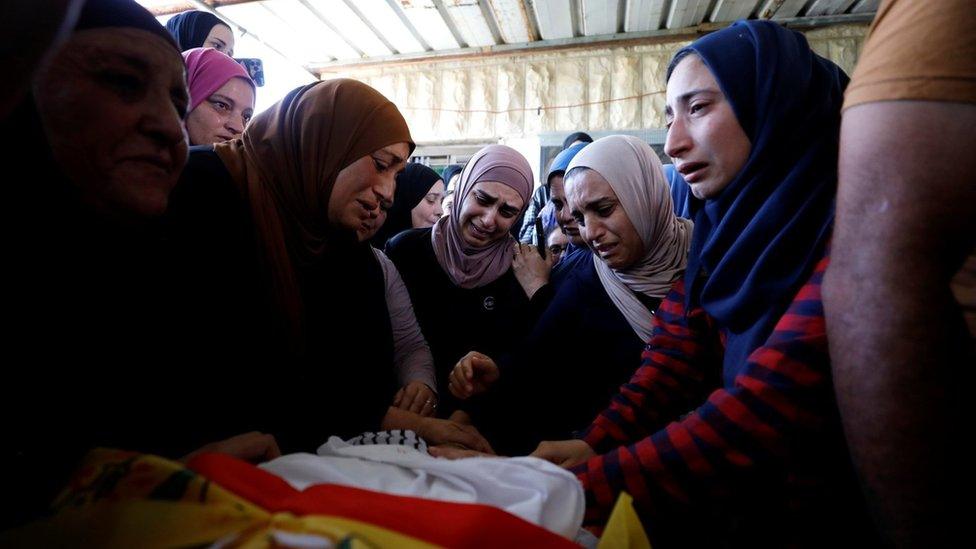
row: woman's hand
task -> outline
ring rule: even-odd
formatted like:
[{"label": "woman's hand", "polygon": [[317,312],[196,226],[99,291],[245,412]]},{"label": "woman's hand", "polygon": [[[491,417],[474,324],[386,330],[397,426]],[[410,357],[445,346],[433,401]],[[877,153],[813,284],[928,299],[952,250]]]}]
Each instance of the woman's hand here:
[{"label": "woman's hand", "polygon": [[597,454],[594,451],[586,442],[576,439],[571,440],[555,441],[544,441],[540,443],[536,449],[530,456],[540,458],[551,462],[563,468],[569,468],[584,462]]},{"label": "woman's hand", "polygon": [[433,416],[436,410],[438,400],[435,392],[427,385],[419,381],[412,381],[400,389],[396,394],[393,402],[393,406],[400,409],[410,411],[425,416]]},{"label": "woman's hand", "polygon": [[553,256],[549,253],[544,259],[535,246],[516,242],[513,246],[513,256],[512,269],[518,281],[529,299],[542,287],[548,284],[553,264]]},{"label": "woman's hand", "polygon": [[198,454],[212,452],[226,454],[251,463],[262,463],[281,456],[281,452],[273,435],[253,431],[216,442],[208,444],[183,457],[180,461],[186,463]]},{"label": "woman's hand", "polygon": [[489,356],[473,351],[467,354],[459,361],[450,374],[448,388],[454,396],[460,399],[465,399],[484,392],[499,379],[500,373],[496,364]]},{"label": "woman's hand", "polygon": [[432,446],[428,448],[429,454],[434,457],[450,459],[450,460],[461,459],[476,457],[489,457],[496,458],[501,456],[451,446]]},{"label": "woman's hand", "polygon": [[422,418],[416,433],[432,446],[439,445],[453,445],[464,449],[468,449],[487,454],[494,455],[494,451],[488,442],[473,425],[463,425],[447,420],[432,418]]}]

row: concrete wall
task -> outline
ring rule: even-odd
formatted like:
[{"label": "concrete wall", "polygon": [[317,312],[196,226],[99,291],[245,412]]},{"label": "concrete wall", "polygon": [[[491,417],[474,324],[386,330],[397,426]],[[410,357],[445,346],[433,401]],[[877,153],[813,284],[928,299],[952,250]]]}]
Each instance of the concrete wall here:
[{"label": "concrete wall", "polygon": [[[689,42],[684,40],[659,43],[603,48],[598,47],[439,61],[435,59],[425,63],[348,69],[334,75],[357,78],[375,87],[396,103],[406,117],[418,143],[487,141],[524,142],[538,139],[538,135],[579,130],[606,131],[662,128],[664,124],[665,69],[674,52]],[[804,32],[814,50],[837,63],[850,74],[856,62],[868,25],[837,25]]]}]

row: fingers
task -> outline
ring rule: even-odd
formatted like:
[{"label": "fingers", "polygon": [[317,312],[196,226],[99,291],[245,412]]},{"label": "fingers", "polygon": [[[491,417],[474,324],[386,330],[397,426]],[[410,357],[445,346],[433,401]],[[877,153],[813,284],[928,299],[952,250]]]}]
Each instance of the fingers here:
[{"label": "fingers", "polygon": [[393,403],[394,407],[400,408],[403,401],[404,396],[405,392],[405,388],[400,388],[395,395]]},{"label": "fingers", "polygon": [[265,442],[264,461],[268,461],[280,457],[282,454],[274,436],[269,434],[264,434]]},{"label": "fingers", "polygon": [[433,446],[428,448],[429,454],[434,457],[450,459],[460,459],[476,457],[495,457],[474,450],[445,446]]},{"label": "fingers", "polygon": [[468,356],[461,360],[452,371],[449,380],[451,393],[460,398],[468,398],[472,393],[474,388],[471,382],[473,375],[472,369],[468,361]]},{"label": "fingers", "polygon": [[474,426],[466,425],[459,425],[459,428],[467,435],[466,440],[461,442],[469,448],[482,452],[494,455],[495,453],[488,441],[482,436]]}]

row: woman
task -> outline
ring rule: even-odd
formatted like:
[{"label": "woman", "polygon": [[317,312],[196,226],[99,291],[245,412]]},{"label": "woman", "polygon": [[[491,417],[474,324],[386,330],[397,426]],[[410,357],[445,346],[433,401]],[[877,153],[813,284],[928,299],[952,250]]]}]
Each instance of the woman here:
[{"label": "woman", "polygon": [[212,48],[193,48],[183,53],[187,69],[187,78],[190,95],[189,113],[184,122],[190,145],[207,145],[239,138],[254,112],[256,87],[245,69],[230,57]]},{"label": "woman", "polygon": [[193,10],[188,10],[175,15],[167,21],[166,28],[176,41],[181,52],[195,48],[211,48],[232,57],[234,52],[235,42],[234,35],[230,27],[216,16],[208,12]]},{"label": "woman", "polygon": [[[419,323],[434,356],[438,385],[445,387],[450,370],[464,354],[472,350],[488,353],[502,353],[524,335],[526,328],[522,323],[528,301],[511,271],[513,239],[508,232],[528,202],[532,186],[532,173],[527,161],[515,149],[502,145],[491,145],[479,151],[466,165],[459,180],[456,200],[450,215],[443,217],[431,228],[406,231],[387,242],[387,254],[397,267],[408,289]],[[451,413],[455,406],[443,391],[440,413]]]},{"label": "woman", "polygon": [[87,450],[98,444],[114,444],[135,433],[128,416],[147,422],[144,385],[131,382],[133,364],[151,371],[158,364],[148,350],[165,345],[168,326],[158,321],[165,301],[165,265],[153,223],[164,211],[188,154],[180,123],[187,106],[183,63],[174,42],[148,11],[129,0],[89,0],[81,9],[74,28],[35,75],[33,91],[3,122],[1,154],[6,165],[26,177],[21,184],[10,184],[5,220],[14,228],[4,246],[8,253],[6,313],[13,321],[6,331],[9,371],[4,385],[19,398],[3,398],[2,413],[8,438],[0,457],[3,467],[13,472],[8,489],[17,502],[15,514],[4,514],[0,528],[45,507]]},{"label": "woman", "polygon": [[395,351],[384,271],[366,240],[393,199],[395,180],[413,147],[406,123],[394,105],[373,89],[357,81],[340,79],[301,86],[252,121],[240,139],[193,151],[168,213],[170,236],[177,251],[175,280],[184,281],[179,302],[194,314],[183,320],[182,347],[209,367],[200,373],[225,394],[252,400],[254,404],[207,424],[203,413],[194,426],[201,432],[245,426],[273,433],[283,451],[313,451],[331,435],[345,437],[379,429],[413,429],[433,443],[451,441],[488,448],[473,431],[388,406],[399,386],[393,360]]},{"label": "woman", "polygon": [[448,215],[452,209],[457,187],[457,183],[464,166],[457,164],[452,164],[445,167],[442,173],[442,179],[445,183],[446,187],[441,203],[442,209],[442,216]]},{"label": "woman", "polygon": [[433,226],[442,216],[441,202],[443,198],[445,189],[444,182],[436,172],[427,166],[417,163],[409,163],[397,179],[393,205],[387,212],[386,220],[379,231],[371,240],[372,244],[379,249],[383,249],[387,241],[400,232],[413,228],[425,228]]},{"label": "woman", "polygon": [[[683,275],[691,239],[692,223],[674,216],[668,187],[655,152],[645,143],[631,136],[608,136],[589,145],[574,157],[567,172],[567,195],[584,241],[593,251],[589,260],[569,270],[529,337],[514,354],[500,358],[499,364],[483,353],[469,354],[452,370],[450,390],[461,399],[486,390],[489,381],[497,381],[473,419],[499,452],[528,453],[541,439],[568,435],[587,424],[632,372],[634,364],[649,336],[653,313],[674,282]],[[538,394],[555,394],[568,405],[558,405]],[[518,421],[519,417],[532,417],[533,421]]]},{"label": "woman", "polygon": [[542,443],[534,455],[573,467],[588,493],[588,520],[595,525],[605,519],[619,491],[629,491],[655,546],[698,546],[712,541],[728,545],[824,545],[836,541],[835,534],[842,531],[847,545],[871,544],[868,521],[850,468],[833,398],[820,288],[833,216],[841,101],[847,77],[836,65],[812,53],[803,35],[770,22],[746,21],[704,37],[678,52],[669,69],[666,102],[669,128],[665,149],[691,188],[690,209],[696,223],[685,278],[674,286],[659,308],[640,368],[578,440]]}]

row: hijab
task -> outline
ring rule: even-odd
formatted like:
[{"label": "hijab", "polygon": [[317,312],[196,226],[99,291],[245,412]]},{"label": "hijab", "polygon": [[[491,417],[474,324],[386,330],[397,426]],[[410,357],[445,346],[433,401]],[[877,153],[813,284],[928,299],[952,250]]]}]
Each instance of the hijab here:
[{"label": "hijab", "polygon": [[609,183],[625,213],[643,242],[644,254],[636,263],[624,269],[613,269],[596,254],[592,255],[597,274],[612,301],[638,336],[644,341],[650,340],[652,313],[635,297],[636,292],[660,300],[667,294],[671,287],[684,273],[693,230],[693,222],[675,216],[668,185],[664,178],[660,161],[651,147],[636,137],[616,135],[602,138],[589,145],[575,156],[569,166],[569,171],[578,168],[588,168],[598,173]]},{"label": "hijab", "polygon": [[178,14],[169,19],[166,24],[166,28],[176,42],[181,51],[202,47],[207,37],[215,25],[228,25],[212,13],[196,10],[189,10]]},{"label": "hijab", "polygon": [[402,172],[397,175],[393,206],[387,212],[387,218],[383,225],[371,241],[374,246],[381,249],[385,246],[386,241],[401,232],[412,228],[412,211],[426,196],[435,182],[442,180],[439,174],[428,166],[416,162],[408,164]]},{"label": "hijab", "polygon": [[187,67],[187,82],[190,94],[190,104],[187,112],[191,112],[232,78],[242,78],[249,84],[256,93],[256,88],[246,69],[233,59],[225,54],[212,48],[193,48],[183,52],[183,57]]},{"label": "hijab", "polygon": [[394,104],[368,85],[352,79],[336,79],[313,83],[295,89],[274,105],[252,119],[241,138],[215,145],[214,149],[249,203],[255,226],[260,254],[271,274],[273,298],[294,341],[302,337],[302,303],[297,274],[301,267],[319,263],[332,248],[348,243],[350,236],[337,233],[328,220],[328,202],[339,172],[362,157],[386,146],[401,142],[409,142],[411,153],[414,147],[406,122]]},{"label": "hijab", "polygon": [[690,186],[676,170],[674,164],[668,164],[663,166],[664,175],[670,186],[670,191],[675,212],[679,217],[690,218],[689,206],[688,202],[691,195]]},{"label": "hijab", "polygon": [[570,163],[577,154],[590,143],[579,143],[561,151],[553,160],[550,166],[545,183],[548,186],[554,176],[564,176]]},{"label": "hijab", "polygon": [[441,178],[444,182],[446,187],[445,192],[454,192],[457,188],[450,188],[449,186],[452,178],[463,170],[463,166],[458,164],[451,164],[446,167],[443,171]]},{"label": "hijab", "polygon": [[562,147],[563,150],[567,149],[571,145],[577,141],[580,141],[586,143],[593,143],[593,138],[584,132],[574,132],[565,138]]},{"label": "hijab", "polygon": [[726,382],[730,384],[754,350],[763,344],[824,252],[833,223],[841,106],[848,78],[838,66],[812,52],[804,35],[769,21],[741,21],[702,38],[676,53],[676,60],[686,51],[698,54],[714,75],[753,147],[743,168],[717,197],[705,200],[689,196],[689,210],[696,224],[686,276],[688,306],[702,306],[727,332],[724,372]]},{"label": "hijab", "polygon": [[441,218],[434,226],[432,232],[432,242],[436,258],[444,271],[455,284],[463,288],[475,288],[491,283],[509,270],[512,260],[512,244],[517,241],[509,234],[481,248],[470,247],[463,239],[460,233],[460,216],[464,201],[475,185],[481,181],[493,181],[501,183],[517,191],[523,202],[522,212],[528,205],[533,185],[533,176],[530,165],[522,155],[510,147],[503,145],[490,145],[477,152],[465,166],[459,180],[455,198],[450,215]]}]

